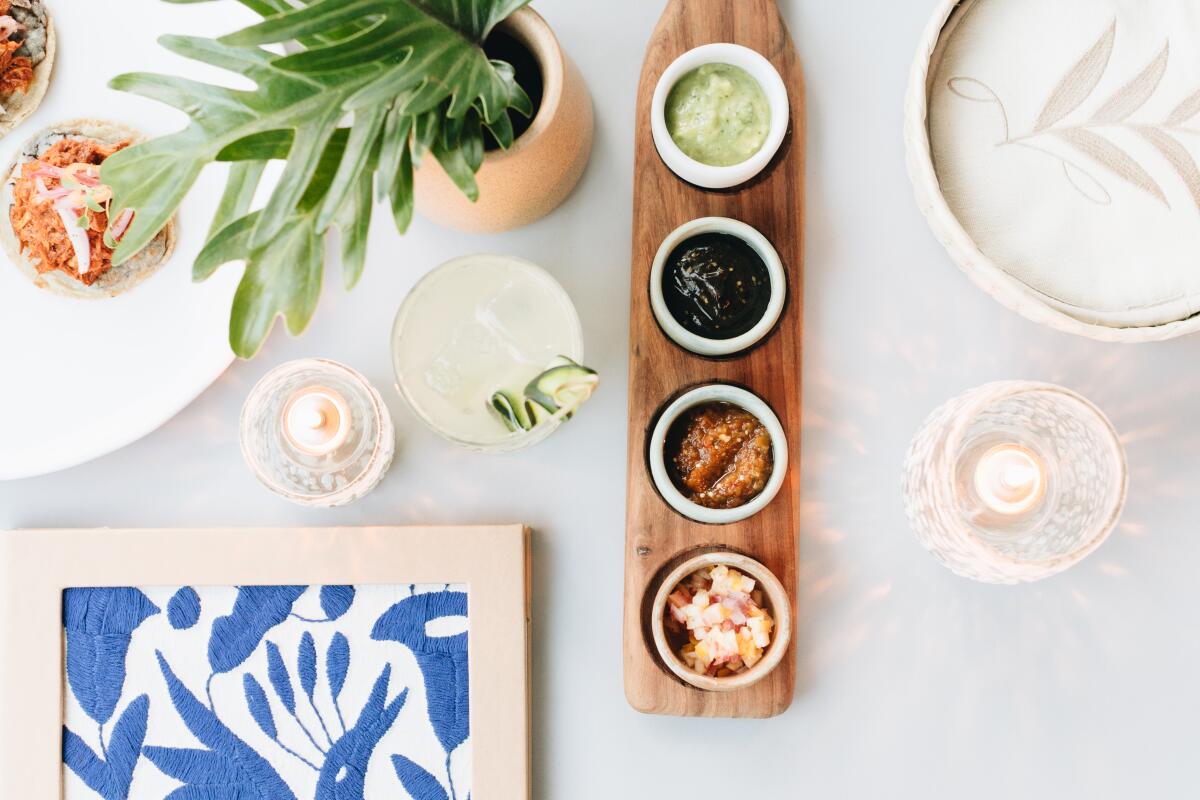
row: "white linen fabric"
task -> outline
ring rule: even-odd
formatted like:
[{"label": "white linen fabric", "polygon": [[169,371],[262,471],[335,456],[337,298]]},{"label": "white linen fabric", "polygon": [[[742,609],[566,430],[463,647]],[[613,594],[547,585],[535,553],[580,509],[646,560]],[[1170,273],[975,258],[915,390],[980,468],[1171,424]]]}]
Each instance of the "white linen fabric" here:
[{"label": "white linen fabric", "polygon": [[65,799],[258,798],[264,800],[358,798],[468,799],[471,792],[471,747],[467,709],[466,642],[466,587],[407,585],[393,586],[195,587],[68,590],[64,595],[65,654],[64,777]]},{"label": "white linen fabric", "polygon": [[1187,318],[1200,311],[1200,13],[1200,2],[1181,0],[965,0],[947,22],[930,68],[928,123],[933,161],[946,203],[980,250],[1001,268],[1042,295],[1048,304],[1082,321],[1115,327],[1154,326]]}]

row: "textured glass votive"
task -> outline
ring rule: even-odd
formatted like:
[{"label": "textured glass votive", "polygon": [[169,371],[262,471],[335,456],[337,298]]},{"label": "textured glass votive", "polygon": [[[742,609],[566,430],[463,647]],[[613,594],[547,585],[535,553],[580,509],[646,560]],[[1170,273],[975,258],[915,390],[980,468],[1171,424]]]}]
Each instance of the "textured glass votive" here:
[{"label": "textured glass votive", "polygon": [[1112,533],[1126,497],[1127,473],[1123,447],[1107,418],[1087,400],[1060,386],[1027,382],[1002,382],[979,387],[949,401],[927,419],[912,443],[906,459],[903,490],[908,517],[920,542],[943,564],[959,575],[986,582],[1008,584],[1039,580],[1067,569],[1095,550]]},{"label": "textured glass votive", "polygon": [[259,480],[273,491],[298,504],[316,507],[338,507],[363,497],[381,481],[391,463],[395,446],[395,431],[387,409],[377,391],[359,373],[335,361],[308,359],[285,363],[265,375],[248,395],[241,417],[241,443],[243,455]]}]

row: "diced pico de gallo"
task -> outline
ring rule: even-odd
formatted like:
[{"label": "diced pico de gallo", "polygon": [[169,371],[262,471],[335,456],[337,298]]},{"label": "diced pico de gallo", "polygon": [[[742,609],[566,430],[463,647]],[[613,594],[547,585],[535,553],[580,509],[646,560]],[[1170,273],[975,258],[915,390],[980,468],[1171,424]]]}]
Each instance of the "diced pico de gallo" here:
[{"label": "diced pico de gallo", "polygon": [[684,642],[679,650],[679,655],[688,668],[697,673],[719,678],[735,675],[751,668],[760,661],[771,640],[774,621],[763,605],[763,595],[753,579],[723,564],[694,573],[680,583],[668,597],[666,625],[676,640]]}]

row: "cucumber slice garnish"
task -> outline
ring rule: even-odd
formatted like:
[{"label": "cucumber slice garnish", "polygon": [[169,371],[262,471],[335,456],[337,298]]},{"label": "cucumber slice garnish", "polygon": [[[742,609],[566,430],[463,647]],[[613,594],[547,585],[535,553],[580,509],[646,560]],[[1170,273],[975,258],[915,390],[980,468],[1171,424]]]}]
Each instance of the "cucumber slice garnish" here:
[{"label": "cucumber slice garnish", "polygon": [[526,397],[552,413],[564,412],[564,415],[570,414],[589,398],[599,380],[599,376],[595,371],[580,365],[564,357],[559,357],[556,361],[565,362],[552,366],[528,384],[525,390]]},{"label": "cucumber slice garnish", "polygon": [[491,405],[511,432],[529,431],[532,427],[532,421],[523,404],[518,402],[510,395],[504,392],[497,392],[492,395]]},{"label": "cucumber slice garnish", "polygon": [[548,410],[529,399],[525,400],[525,411],[531,421],[533,426],[535,426],[552,418],[554,412]]},{"label": "cucumber slice garnish", "polygon": [[554,359],[546,370],[531,381],[525,388],[522,397],[513,392],[497,391],[491,396],[491,406],[511,432],[529,431],[536,425],[555,419],[564,420],[570,419],[578,408],[590,397],[599,381],[599,375],[594,371],[563,356]]}]

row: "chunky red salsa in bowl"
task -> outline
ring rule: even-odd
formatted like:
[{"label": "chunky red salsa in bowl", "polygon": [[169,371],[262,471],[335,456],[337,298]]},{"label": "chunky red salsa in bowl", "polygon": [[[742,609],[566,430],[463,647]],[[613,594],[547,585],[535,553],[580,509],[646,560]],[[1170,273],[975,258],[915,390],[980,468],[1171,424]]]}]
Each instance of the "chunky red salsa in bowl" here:
[{"label": "chunky red salsa in bowl", "polygon": [[760,681],[782,662],[791,638],[791,603],[783,586],[766,566],[744,555],[718,550],[689,558],[665,576],[657,590],[651,610],[651,630],[657,652],[664,665],[685,682],[707,691],[733,691]]},{"label": "chunky red salsa in bowl", "polygon": [[770,407],[756,395],[739,387],[711,383],[688,392],[664,409],[650,436],[649,461],[652,478],[661,496],[674,510],[695,521],[711,524],[726,524],[749,518],[768,505],[780,491],[786,476],[788,453],[783,427]]}]

